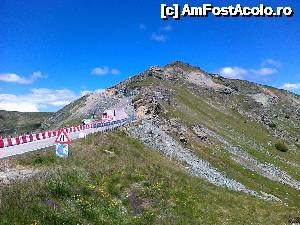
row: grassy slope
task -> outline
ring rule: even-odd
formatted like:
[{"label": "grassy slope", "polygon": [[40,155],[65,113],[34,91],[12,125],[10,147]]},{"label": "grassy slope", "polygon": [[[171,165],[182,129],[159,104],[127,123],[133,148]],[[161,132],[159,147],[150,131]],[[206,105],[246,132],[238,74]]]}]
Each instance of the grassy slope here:
[{"label": "grassy slope", "polygon": [[[287,186],[269,180],[255,173],[245,169],[230,159],[230,155],[225,151],[223,146],[214,139],[212,146],[200,142],[193,136],[189,137],[188,147],[201,157],[228,175],[255,190],[274,194],[284,201],[288,206],[263,201],[247,195],[216,187],[198,178],[189,177],[176,163],[165,159],[156,152],[131,139],[121,132],[116,132],[105,135],[97,134],[92,136],[85,140],[77,142],[72,146],[72,155],[66,160],[55,159],[53,150],[30,154],[16,160],[16,163],[33,166],[44,171],[54,171],[48,175],[24,182],[19,182],[7,188],[2,188],[2,203],[0,207],[0,216],[2,224],[29,224],[35,221],[39,224],[74,224],[78,223],[85,224],[208,224],[242,224],[286,224],[290,217],[300,216],[300,197],[299,192]],[[223,136],[232,143],[243,148],[260,161],[269,162],[287,171],[294,177],[299,179],[299,174],[297,169],[267,155],[262,151],[258,151],[251,141],[274,154],[295,162],[299,163],[299,159],[292,152],[282,153],[275,150],[273,145],[269,146],[267,142],[276,142],[264,127],[250,121],[243,123],[245,119],[234,110],[220,111],[208,104],[206,98],[197,98],[189,91],[181,87],[172,85],[178,106],[175,110],[163,103],[168,111],[167,117],[179,117],[189,128],[196,123],[202,124]],[[168,82],[146,79],[142,85],[162,85],[169,86]],[[106,153],[105,149],[115,153],[115,154]],[[251,140],[250,144],[243,140]],[[171,134],[176,138],[177,134]]]},{"label": "grassy slope", "polygon": [[[148,149],[138,142],[129,138],[123,132],[119,131],[114,133],[93,135],[84,140],[76,142],[71,148],[72,152],[71,156],[64,160],[55,158],[53,150],[30,154],[21,158],[16,159],[16,163],[33,166],[43,171],[52,171],[42,176],[26,181],[20,181],[7,188],[2,188],[2,195],[0,211],[1,224],[78,224],[182,224],[222,224],[225,220],[227,224],[285,224],[290,216],[297,216],[297,210],[289,207],[260,200],[247,195],[226,190],[212,185],[200,179],[191,177],[173,162],[161,157],[158,152]],[[106,149],[114,154],[105,152]]]},{"label": "grassy slope", "polygon": [[[177,109],[175,110],[165,104],[168,111],[168,116],[179,118],[190,127],[196,124],[202,124],[218,133],[234,145],[239,146],[255,157],[258,161],[271,163],[288,172],[293,178],[300,179],[298,168],[289,165],[273,158],[267,155],[262,151],[257,150],[253,145],[245,143],[245,140],[251,140],[258,146],[262,146],[264,149],[291,161],[299,162],[299,158],[295,157],[292,152],[282,153],[276,150],[273,145],[266,145],[270,141],[274,144],[277,140],[273,139],[264,128],[258,124],[248,121],[244,123],[245,118],[241,118],[241,116],[233,112],[225,114],[208,105],[203,99],[197,98],[188,91],[178,86],[176,89],[177,96],[176,97],[178,105]],[[258,191],[262,191],[273,194],[278,197],[291,206],[300,210],[300,196],[298,191],[286,185],[271,181],[254,172],[245,169],[230,159],[230,155],[224,150],[218,153],[215,149],[218,144],[214,139],[214,145],[210,146],[206,146],[191,137],[188,147],[193,150],[203,158],[207,160],[222,171],[251,188]],[[221,150],[225,147],[220,145]],[[240,139],[242,135],[244,139]]]},{"label": "grassy slope", "polygon": [[42,122],[48,118],[52,115],[52,113],[36,112],[29,113],[17,112],[0,111],[0,128],[1,126],[0,134],[3,135],[5,134],[9,135],[14,134],[14,130],[12,129],[17,129],[17,133],[20,134],[33,131],[39,128]]},{"label": "grassy slope", "polygon": [[63,108],[56,112],[51,115],[47,120],[43,121],[42,126],[45,130],[61,128],[62,127],[72,125],[77,125],[81,123],[82,118],[74,118],[72,117],[72,113],[74,112],[85,104],[86,98],[87,96],[85,95],[65,106]]}]

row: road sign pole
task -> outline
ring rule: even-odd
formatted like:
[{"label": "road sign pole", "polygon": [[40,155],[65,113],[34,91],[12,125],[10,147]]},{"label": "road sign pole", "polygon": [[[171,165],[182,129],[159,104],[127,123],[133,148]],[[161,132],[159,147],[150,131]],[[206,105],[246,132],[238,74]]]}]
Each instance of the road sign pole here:
[{"label": "road sign pole", "polygon": [[69,144],[71,144],[72,143],[70,138],[68,136],[64,129],[63,129],[59,131],[55,141],[56,147],[56,155],[61,158],[64,158],[68,156],[69,154]]}]

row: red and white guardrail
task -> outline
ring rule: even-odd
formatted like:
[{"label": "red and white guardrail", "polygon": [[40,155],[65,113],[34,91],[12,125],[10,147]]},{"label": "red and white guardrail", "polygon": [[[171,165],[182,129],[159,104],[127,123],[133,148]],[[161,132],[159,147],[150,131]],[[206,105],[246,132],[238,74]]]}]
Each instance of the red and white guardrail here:
[{"label": "red and white guardrail", "polygon": [[[57,136],[60,129],[59,130],[51,131],[45,131],[38,133],[29,134],[25,134],[21,136],[2,138],[0,138],[0,148],[9,147],[27,143],[41,140]],[[93,128],[95,124],[99,123],[103,123],[111,121],[112,119],[111,117],[107,116],[108,117],[104,117],[103,116],[101,121],[96,121],[92,123],[85,125],[71,126],[73,127],[63,128],[63,130],[67,133],[71,133],[85,130]]]}]

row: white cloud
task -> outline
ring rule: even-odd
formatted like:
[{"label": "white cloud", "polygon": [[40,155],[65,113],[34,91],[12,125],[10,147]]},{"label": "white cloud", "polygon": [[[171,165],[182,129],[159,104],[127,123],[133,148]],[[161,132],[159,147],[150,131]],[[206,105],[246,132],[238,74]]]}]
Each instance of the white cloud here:
[{"label": "white cloud", "polygon": [[250,70],[253,74],[258,75],[262,75],[262,76],[266,75],[270,75],[274,74],[278,72],[278,70],[274,68],[264,67],[265,68],[261,68],[257,70],[253,69]]},{"label": "white cloud", "polygon": [[38,71],[39,72],[35,72],[31,75],[27,77],[20,76],[14,73],[4,73],[0,74],[0,81],[11,83],[26,84],[30,84],[37,80],[37,79],[42,78],[46,78],[46,76],[42,74],[42,73]]},{"label": "white cloud", "polygon": [[104,75],[109,74],[110,71],[108,67],[96,67],[98,68],[94,68],[91,73],[94,75]]},{"label": "white cloud", "polygon": [[224,67],[222,68],[217,72],[224,77],[234,79],[242,79],[248,72],[247,70],[239,67]]},{"label": "white cloud", "polygon": [[0,109],[2,110],[11,111],[28,112],[39,112],[39,111],[36,105],[32,103],[26,102],[10,102],[2,101],[1,99],[0,104]]},{"label": "white cloud", "polygon": [[167,39],[165,35],[161,34],[153,33],[151,37],[152,40],[159,42],[165,42]]},{"label": "white cloud", "polygon": [[280,87],[281,89],[290,90],[300,90],[300,83],[286,83]]},{"label": "white cloud", "polygon": [[267,59],[263,61],[262,66],[263,67],[269,66],[273,66],[279,68],[277,67],[281,67],[281,63],[279,61],[272,59]]},{"label": "white cloud", "polygon": [[117,75],[121,73],[120,70],[114,68],[112,69],[108,68],[110,67],[105,66],[103,67],[99,67],[92,69],[91,74],[94,75],[106,75],[108,74]]},{"label": "white cloud", "polygon": [[98,93],[102,93],[106,91],[106,89],[97,89],[93,92]]},{"label": "white cloud", "polygon": [[88,90],[83,90],[85,91],[81,91],[80,95],[83,96],[84,96],[88,94],[92,93],[92,92]]},{"label": "white cloud", "polygon": [[10,111],[33,112],[38,112],[41,108],[54,107],[62,107],[68,104],[78,98],[79,96],[72,91],[68,89],[55,90],[51,89],[43,88],[33,89],[27,94],[23,95],[4,94],[0,94],[0,109]]},{"label": "white cloud", "polygon": [[[247,78],[248,79],[257,80],[266,79],[267,76],[272,75],[278,72],[278,70],[275,65],[279,66],[279,62],[276,61],[271,59],[267,59],[262,63],[260,68],[256,69],[248,69],[240,67],[224,67],[220,69],[216,72],[224,77],[235,79],[243,79]],[[262,66],[264,65],[270,65],[268,66]]]},{"label": "white cloud", "polygon": [[0,74],[0,81],[14,83],[22,83],[26,82],[26,79],[25,79],[21,77],[16,74],[10,73],[6,73],[4,74]]},{"label": "white cloud", "polygon": [[80,95],[82,96],[93,93],[102,93],[106,91],[105,89],[97,89],[93,91],[87,90],[81,91]]},{"label": "white cloud", "polygon": [[171,31],[172,30],[172,26],[171,25],[167,25],[163,27],[161,27],[162,32],[163,31]]}]

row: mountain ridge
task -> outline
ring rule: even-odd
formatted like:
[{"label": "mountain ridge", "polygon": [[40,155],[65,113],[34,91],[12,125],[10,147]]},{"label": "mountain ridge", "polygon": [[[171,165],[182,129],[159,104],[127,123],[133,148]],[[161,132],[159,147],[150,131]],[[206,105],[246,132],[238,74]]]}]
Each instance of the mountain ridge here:
[{"label": "mountain ridge", "polygon": [[[188,145],[190,136],[198,132],[215,144],[221,144],[230,155],[232,160],[249,170],[254,171],[267,178],[276,182],[282,182],[300,190],[299,182],[289,175],[282,169],[270,163],[270,158],[275,157],[282,163],[287,163],[293,167],[298,167],[299,160],[294,161],[293,157],[299,155],[300,137],[298,132],[300,116],[298,112],[300,105],[300,100],[299,96],[275,88],[236,79],[229,79],[216,75],[212,75],[199,68],[179,61],[175,61],[162,67],[155,66],[108,89],[104,93],[87,95],[68,106],[72,109],[65,108],[58,112],[58,116],[65,113],[72,115],[68,118],[80,120],[86,116],[99,115],[107,108],[126,97],[131,97],[132,101],[128,107],[134,108],[130,112],[137,115],[140,120],[146,120],[160,128],[169,135],[177,137],[179,144]],[[264,152],[269,158],[269,162],[265,163],[256,158],[255,151]],[[254,130],[250,125],[261,131],[262,138],[255,136]],[[282,156],[278,147],[282,145],[282,149],[288,149],[288,153]],[[171,120],[176,121],[178,127],[174,130]],[[207,122],[195,123],[200,118]],[[262,139],[270,140],[266,143],[262,143]],[[62,118],[58,121],[66,121],[66,117]],[[239,138],[238,145],[233,144]],[[171,110],[176,116],[170,115]],[[190,118],[185,117],[190,113]],[[296,177],[300,176],[296,172]],[[182,133],[181,128],[185,129]],[[232,136],[235,132],[236,137]],[[245,131],[247,135],[243,135]],[[288,155],[288,159],[284,158]]]},{"label": "mountain ridge", "polygon": [[[42,171],[37,179],[30,180],[19,193],[30,195],[40,187],[30,206],[32,210],[39,212],[47,212],[54,216],[56,221],[62,222],[66,218],[78,223],[78,214],[81,221],[103,222],[123,220],[125,224],[144,223],[164,224],[169,222],[183,224],[219,224],[227,220],[229,224],[286,224],[297,220],[300,213],[300,142],[300,112],[300,97],[282,90],[245,81],[229,79],[207,73],[201,69],[176,61],[163,67],[155,66],[108,89],[103,93],[92,93],[82,97],[51,116],[43,125],[47,129],[80,123],[81,119],[100,115],[105,110],[123,102],[124,109],[128,116],[135,115],[137,120],[119,130],[106,134],[102,133],[94,134],[71,145],[72,153],[67,160],[57,160],[51,151],[36,152],[16,159],[18,165],[30,165]],[[20,211],[11,204],[9,199],[4,200],[4,210],[16,211],[17,218],[22,221],[27,217],[31,218],[30,213]],[[72,214],[58,214],[52,206],[66,208],[68,212],[77,212]],[[4,196],[20,196],[9,188]],[[51,207],[45,209],[42,202],[51,201]],[[53,220],[39,216],[40,220],[46,223]],[[19,197],[16,204],[23,205],[25,200]],[[80,207],[73,207],[74,198]],[[13,186],[17,191],[20,186]]]}]

